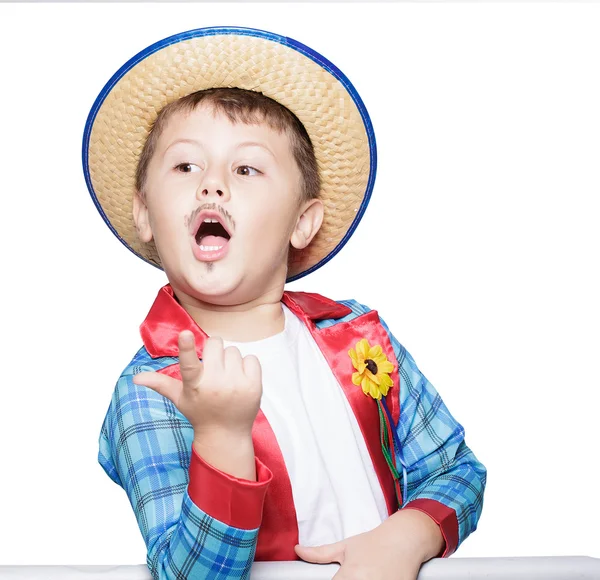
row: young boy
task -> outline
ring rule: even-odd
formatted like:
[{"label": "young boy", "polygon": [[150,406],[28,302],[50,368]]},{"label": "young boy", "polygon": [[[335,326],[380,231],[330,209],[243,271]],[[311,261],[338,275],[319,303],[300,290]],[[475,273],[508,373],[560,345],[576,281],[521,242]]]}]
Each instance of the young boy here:
[{"label": "young boy", "polygon": [[252,29],[216,28],[191,31],[158,42],[129,61],[109,82],[93,106],[84,135],[84,164],[89,190],[108,224],[130,250],[165,270],[169,283],[162,288],[140,329],[143,345],[119,378],[100,435],[99,461],[108,475],[126,490],[148,550],[147,563],[154,578],[248,578],[252,560],[304,560],[317,563],[340,562],[337,578],[415,579],[422,563],[436,556],[448,556],[477,527],[487,472],[464,442],[464,432],[410,356],[374,311],[354,300],[334,301],[317,294],[284,291],[285,282],[312,271],[332,257],[346,241],[366,207],[374,179],[374,138],[363,104],[346,78],[322,56],[292,40]]}]

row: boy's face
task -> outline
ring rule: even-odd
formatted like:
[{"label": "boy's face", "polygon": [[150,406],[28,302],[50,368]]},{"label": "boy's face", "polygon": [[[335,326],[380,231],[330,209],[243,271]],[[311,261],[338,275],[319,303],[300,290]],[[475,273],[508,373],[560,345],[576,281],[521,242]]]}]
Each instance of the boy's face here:
[{"label": "boy's face", "polygon": [[[145,242],[153,238],[164,269],[172,286],[190,296],[215,304],[236,304],[254,299],[267,292],[283,286],[287,271],[287,255],[289,243],[299,248],[306,247],[318,230],[323,218],[322,202],[315,200],[300,204],[301,175],[291,151],[288,134],[276,132],[265,124],[253,125],[234,123],[208,105],[201,104],[192,113],[175,113],[158,139],[156,150],[148,166],[146,194],[144,203],[137,195],[134,201],[134,216],[140,238]],[[206,222],[218,219],[222,224]]]}]

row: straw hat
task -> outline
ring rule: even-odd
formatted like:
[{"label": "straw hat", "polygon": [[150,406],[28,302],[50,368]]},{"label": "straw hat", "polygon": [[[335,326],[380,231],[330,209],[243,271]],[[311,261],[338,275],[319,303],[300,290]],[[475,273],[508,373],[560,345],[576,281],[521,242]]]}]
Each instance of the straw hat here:
[{"label": "straw hat", "polygon": [[341,71],[317,52],[292,39],[256,29],[233,27],[212,27],[192,30],[171,36],[148,47],[126,62],[105,85],[93,105],[86,123],[83,141],[83,167],[87,185],[96,206],[109,227],[122,242],[139,257],[161,269],[160,259],[153,242],[145,243],[138,239],[132,215],[132,208],[137,162],[151,127],[160,110],[168,103],[196,91],[214,87],[237,87],[261,92],[291,110],[304,125],[313,144],[322,183],[320,198],[324,204],[324,220],[321,228],[308,247],[300,251],[291,249],[288,282],[312,272],[333,257],[344,245],[358,224],[368,203],[376,172],[376,148],[374,134],[368,114],[356,90]]}]

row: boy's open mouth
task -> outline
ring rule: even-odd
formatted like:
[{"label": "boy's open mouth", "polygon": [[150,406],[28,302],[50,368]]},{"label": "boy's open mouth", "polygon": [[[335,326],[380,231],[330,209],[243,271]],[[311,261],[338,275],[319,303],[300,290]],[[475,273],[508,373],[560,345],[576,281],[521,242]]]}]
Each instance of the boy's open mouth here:
[{"label": "boy's open mouth", "polygon": [[195,236],[196,242],[203,251],[212,251],[217,250],[224,246],[229,240],[231,236],[220,222],[215,218],[205,217],[201,223]]},{"label": "boy's open mouth", "polygon": [[192,249],[196,258],[202,261],[212,261],[217,260],[225,256],[227,252],[231,234],[227,226],[223,223],[223,219],[217,211],[211,211],[203,210],[197,217],[193,226],[195,228],[194,241]]}]

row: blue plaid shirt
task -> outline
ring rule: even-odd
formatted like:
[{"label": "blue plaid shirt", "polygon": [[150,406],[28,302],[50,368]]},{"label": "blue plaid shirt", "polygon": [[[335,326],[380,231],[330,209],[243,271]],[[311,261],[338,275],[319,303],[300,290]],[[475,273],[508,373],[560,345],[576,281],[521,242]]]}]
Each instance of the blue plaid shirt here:
[{"label": "blue plaid shirt", "polygon": [[[238,529],[211,517],[192,502],[188,493],[189,469],[194,432],[192,426],[171,402],[151,389],[133,384],[133,375],[145,371],[155,371],[179,362],[175,357],[152,358],[142,346],[117,381],[100,433],[98,460],[107,475],[126,491],[147,548],[147,564],[153,578],[163,580],[248,578],[255,553],[259,529]],[[420,371],[412,357],[390,332],[385,322],[381,320],[393,346],[398,365],[400,380],[400,419],[396,427],[402,452],[395,460],[405,466],[402,486],[407,492],[403,507],[424,499],[434,500],[454,510],[458,524],[457,546],[475,530],[482,510],[487,471],[465,443],[463,427],[455,421],[435,389]],[[338,303],[348,306],[353,311],[343,318],[317,321],[317,327],[325,327],[350,320],[371,310],[367,307],[349,299]]]}]

